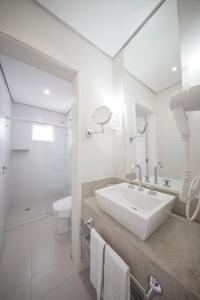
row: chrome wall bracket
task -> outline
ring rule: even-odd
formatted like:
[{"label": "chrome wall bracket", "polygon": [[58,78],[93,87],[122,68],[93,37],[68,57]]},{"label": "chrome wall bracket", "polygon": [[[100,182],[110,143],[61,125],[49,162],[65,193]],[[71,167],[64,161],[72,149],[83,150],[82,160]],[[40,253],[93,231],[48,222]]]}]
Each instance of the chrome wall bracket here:
[{"label": "chrome wall bracket", "polygon": [[91,138],[93,134],[97,134],[104,133],[104,129],[102,125],[100,125],[100,131],[95,131],[88,129],[86,129],[86,136],[90,138],[90,136]]},{"label": "chrome wall bracket", "polygon": [[84,223],[85,225],[86,226],[91,230],[94,224],[94,221],[92,217],[91,217]]},{"label": "chrome wall bracket", "polygon": [[155,296],[159,296],[163,295],[163,290],[159,282],[154,276],[150,275],[148,278],[148,288],[146,290],[145,296],[145,300],[153,299]]}]

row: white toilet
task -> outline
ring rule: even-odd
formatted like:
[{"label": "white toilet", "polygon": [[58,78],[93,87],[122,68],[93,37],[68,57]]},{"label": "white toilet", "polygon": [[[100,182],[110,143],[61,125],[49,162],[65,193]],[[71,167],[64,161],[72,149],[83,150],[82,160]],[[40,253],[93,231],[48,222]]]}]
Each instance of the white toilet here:
[{"label": "white toilet", "polygon": [[67,197],[54,202],[53,204],[53,208],[56,220],[56,224],[57,232],[60,234],[62,234],[70,231],[71,229],[71,203],[72,197],[70,196]]}]

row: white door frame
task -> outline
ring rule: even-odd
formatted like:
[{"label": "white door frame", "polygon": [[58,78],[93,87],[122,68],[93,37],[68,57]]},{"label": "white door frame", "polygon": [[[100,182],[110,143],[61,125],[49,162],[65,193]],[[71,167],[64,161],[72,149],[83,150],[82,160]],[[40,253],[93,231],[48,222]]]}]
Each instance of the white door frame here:
[{"label": "white door frame", "polygon": [[3,172],[3,167],[5,164],[4,155],[5,157],[5,151],[4,153],[5,148],[3,144],[5,141],[5,116],[3,112],[1,111],[1,107],[0,110],[0,256],[3,247],[4,235],[4,217],[5,209],[4,211],[5,205],[5,182]]},{"label": "white door frame", "polygon": [[79,93],[79,75],[78,71],[54,58],[49,56],[46,54],[21,42],[6,34],[0,32],[0,52],[15,58],[23,62],[28,64],[66,80],[71,81],[73,89],[72,114],[72,199],[73,197],[72,206],[72,257],[78,269],[82,268],[81,267],[81,197],[81,187],[80,164],[80,116]]}]

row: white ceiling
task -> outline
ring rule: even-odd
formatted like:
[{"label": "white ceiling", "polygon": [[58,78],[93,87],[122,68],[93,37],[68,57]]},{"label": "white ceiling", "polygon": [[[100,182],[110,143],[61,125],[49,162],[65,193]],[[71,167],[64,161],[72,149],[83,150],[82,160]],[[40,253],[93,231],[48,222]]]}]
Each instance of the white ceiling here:
[{"label": "white ceiling", "polygon": [[[160,0],[90,0],[35,0],[41,5],[73,29],[95,45],[100,49],[112,57],[117,53],[133,33],[160,1]],[[177,12],[177,0],[167,0],[155,14],[132,40],[124,50],[124,67],[140,81],[154,92],[157,93],[181,81],[181,67],[179,45],[179,38]],[[176,65],[177,71],[173,73],[171,69]]]},{"label": "white ceiling", "polygon": [[113,57],[119,50],[142,22],[160,1],[161,0],[92,0],[35,0],[40,4],[84,37],[110,56]]},{"label": "white ceiling", "polygon": [[[176,0],[167,0],[164,4],[135,37],[124,50],[124,67],[132,74],[152,90],[157,93],[171,86],[176,83],[181,81],[181,68],[179,44],[178,20],[177,17],[177,5]],[[175,66],[177,67],[177,71],[173,73],[171,69]]]},{"label": "white ceiling", "polygon": [[[71,106],[71,83],[35,68],[29,65],[2,54],[0,54],[0,60],[14,101],[20,103],[37,107],[54,111],[62,113],[66,113]],[[47,96],[44,92],[45,89],[51,93]]]}]

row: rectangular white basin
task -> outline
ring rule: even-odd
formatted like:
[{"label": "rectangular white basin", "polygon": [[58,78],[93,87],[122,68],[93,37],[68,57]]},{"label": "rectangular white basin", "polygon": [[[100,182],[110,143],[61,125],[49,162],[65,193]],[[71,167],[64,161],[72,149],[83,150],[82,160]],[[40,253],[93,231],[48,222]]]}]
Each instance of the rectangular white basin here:
[{"label": "rectangular white basin", "polygon": [[143,191],[139,191],[137,186],[130,188],[128,183],[122,183],[111,186],[95,191],[95,195],[99,206],[103,210],[117,221],[124,226],[133,233],[143,240],[147,239],[148,237],[166,221],[173,207],[175,196],[159,192],[156,192],[156,195],[149,195],[149,189],[143,187]]}]

